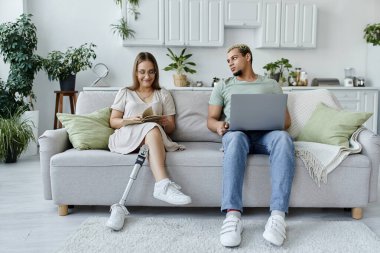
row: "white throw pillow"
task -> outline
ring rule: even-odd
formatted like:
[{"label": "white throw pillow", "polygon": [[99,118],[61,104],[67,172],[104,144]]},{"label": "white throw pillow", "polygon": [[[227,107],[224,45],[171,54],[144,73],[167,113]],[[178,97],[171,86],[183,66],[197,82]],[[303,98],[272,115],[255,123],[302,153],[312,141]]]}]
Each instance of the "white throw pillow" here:
[{"label": "white throw pillow", "polygon": [[328,90],[324,89],[316,89],[318,90],[304,91],[300,91],[292,92],[288,94],[288,100],[287,104],[289,112],[291,119],[291,126],[286,130],[293,138],[297,137],[306,123],[309,119],[316,108],[318,104],[323,103],[330,107],[340,109],[341,107],[338,101],[334,95]]}]

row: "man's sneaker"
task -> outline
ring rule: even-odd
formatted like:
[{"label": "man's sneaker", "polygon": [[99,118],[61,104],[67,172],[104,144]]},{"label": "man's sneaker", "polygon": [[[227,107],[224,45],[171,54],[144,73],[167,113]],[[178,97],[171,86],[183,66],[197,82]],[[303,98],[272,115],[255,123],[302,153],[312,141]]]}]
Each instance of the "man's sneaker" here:
[{"label": "man's sneaker", "polygon": [[223,246],[228,247],[235,247],[240,245],[241,241],[241,234],[243,230],[241,219],[233,215],[228,215],[227,213],[227,216],[223,222],[223,224],[220,233],[220,241]]},{"label": "man's sneaker", "polygon": [[156,184],[155,186],[153,196],[157,199],[161,200],[174,205],[181,205],[190,204],[191,202],[191,198],[180,191],[181,187],[175,183],[169,180],[168,181],[168,182],[159,188]]},{"label": "man's sneaker", "polygon": [[111,207],[111,215],[107,222],[106,221],[106,226],[112,229],[117,231],[121,229],[122,229],[123,225],[124,225],[124,221],[126,217],[129,213],[126,207],[125,206],[118,203],[117,204],[113,204]]},{"label": "man's sneaker", "polygon": [[286,238],[286,225],[285,221],[283,217],[279,215],[271,215],[268,220],[266,224],[264,233],[263,234],[264,239],[273,244],[277,246],[281,246]]}]

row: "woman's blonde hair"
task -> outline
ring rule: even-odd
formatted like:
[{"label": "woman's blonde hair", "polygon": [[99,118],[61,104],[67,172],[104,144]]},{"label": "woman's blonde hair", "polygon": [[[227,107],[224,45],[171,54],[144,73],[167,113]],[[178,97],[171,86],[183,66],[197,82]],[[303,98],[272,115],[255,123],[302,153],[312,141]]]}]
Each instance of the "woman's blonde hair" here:
[{"label": "woman's blonde hair", "polygon": [[160,90],[161,88],[159,84],[159,71],[157,62],[155,58],[151,53],[147,52],[141,52],[136,56],[135,60],[132,73],[133,79],[133,85],[127,88],[134,91],[138,89],[140,86],[139,79],[138,81],[137,74],[138,66],[141,62],[148,61],[152,62],[154,67],[155,74],[155,78],[153,84],[152,83],[152,88],[156,90]]}]

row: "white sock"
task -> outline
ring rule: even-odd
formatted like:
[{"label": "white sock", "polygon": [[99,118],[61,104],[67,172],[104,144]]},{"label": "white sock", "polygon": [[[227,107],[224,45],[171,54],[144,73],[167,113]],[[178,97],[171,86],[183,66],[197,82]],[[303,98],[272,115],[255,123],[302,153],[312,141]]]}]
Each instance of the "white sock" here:
[{"label": "white sock", "polygon": [[155,188],[163,188],[166,184],[170,182],[169,178],[164,178],[166,179],[163,179],[155,183]]},{"label": "white sock", "polygon": [[241,213],[238,211],[229,211],[228,213],[227,211],[226,217],[231,216],[231,215],[236,217],[240,219],[241,219]]},{"label": "white sock", "polygon": [[285,212],[277,210],[273,210],[271,213],[271,215],[279,215],[283,217],[285,220]]}]

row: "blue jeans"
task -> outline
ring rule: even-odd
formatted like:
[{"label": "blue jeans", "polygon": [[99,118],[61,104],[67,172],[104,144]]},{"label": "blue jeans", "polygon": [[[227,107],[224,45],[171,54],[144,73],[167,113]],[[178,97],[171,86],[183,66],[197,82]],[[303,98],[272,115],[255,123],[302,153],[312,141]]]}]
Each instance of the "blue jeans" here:
[{"label": "blue jeans", "polygon": [[229,131],[223,135],[222,141],[224,150],[223,167],[223,186],[221,210],[224,212],[228,209],[234,209],[243,211],[242,200],[242,194],[244,175],[247,162],[247,158],[248,154],[265,154],[269,155],[270,163],[271,188],[272,190],[270,204],[270,210],[276,210],[288,212],[289,201],[294,174],[295,168],[295,153],[292,139],[286,131],[249,131],[245,132],[239,131]]}]

